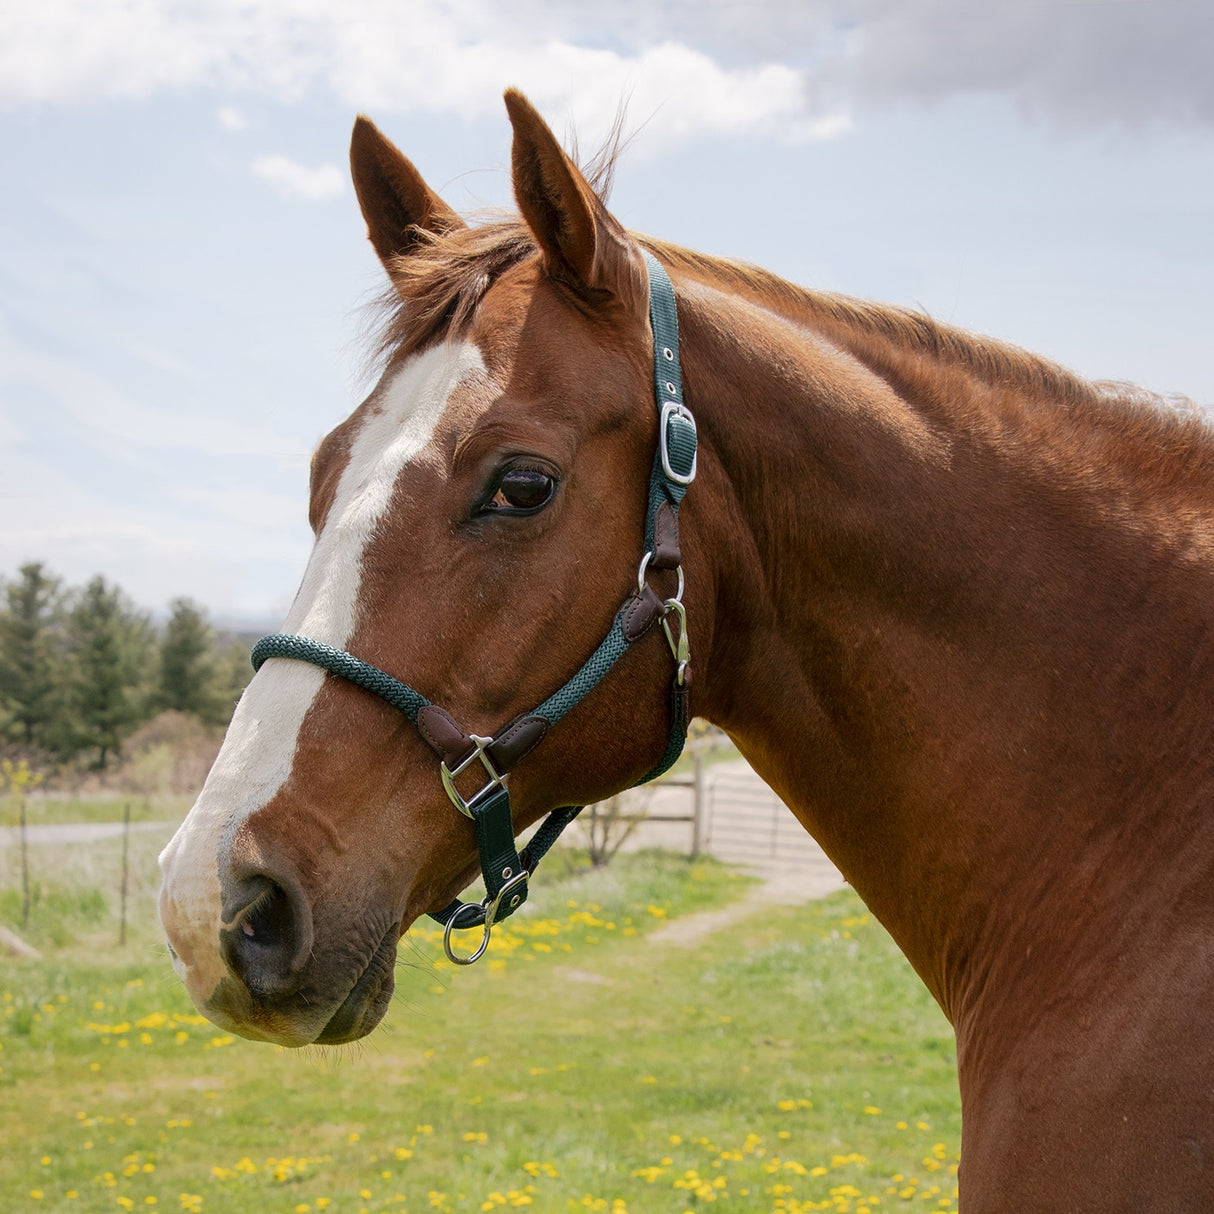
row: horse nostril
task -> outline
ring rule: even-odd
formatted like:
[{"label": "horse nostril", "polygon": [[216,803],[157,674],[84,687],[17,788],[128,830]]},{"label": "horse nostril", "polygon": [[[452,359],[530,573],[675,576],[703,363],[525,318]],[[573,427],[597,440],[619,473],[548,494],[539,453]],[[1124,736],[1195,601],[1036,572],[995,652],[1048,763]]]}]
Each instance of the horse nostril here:
[{"label": "horse nostril", "polygon": [[267,879],[266,887],[256,900],[246,911],[239,921],[240,930],[247,939],[249,946],[273,951],[289,945],[293,926],[291,911],[287,895],[281,887]]},{"label": "horse nostril", "polygon": [[303,966],[311,947],[310,917],[301,899],[269,876],[260,873],[242,882],[242,906],[228,918],[228,925],[221,930],[221,951],[228,966],[245,984],[253,996],[263,999],[281,998],[294,994],[300,984]]}]

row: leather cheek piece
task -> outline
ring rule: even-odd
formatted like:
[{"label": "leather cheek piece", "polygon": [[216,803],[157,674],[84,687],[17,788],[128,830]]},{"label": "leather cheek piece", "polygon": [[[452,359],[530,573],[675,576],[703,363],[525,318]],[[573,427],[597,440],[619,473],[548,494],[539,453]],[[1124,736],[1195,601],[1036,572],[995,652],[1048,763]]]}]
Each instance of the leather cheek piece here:
[{"label": "leather cheek piece", "polygon": [[[449,768],[453,768],[474,752],[475,744],[446,710],[431,703],[419,711],[417,725],[423,738]],[[503,729],[485,750],[498,772],[503,774],[509,771],[536,746],[542,741],[549,727],[549,721],[535,714],[526,714],[517,718]]]},{"label": "leather cheek piece", "polygon": [[435,752],[450,768],[459,764],[474,750],[475,744],[445,709],[430,703],[418,712],[417,727],[423,738]]},{"label": "leather cheek piece", "polygon": [[527,714],[516,719],[503,729],[486,750],[498,771],[504,773],[509,771],[543,740],[549,728],[549,722],[544,718],[534,714]]},{"label": "leather cheek piece", "polygon": [[659,505],[654,518],[654,556],[650,567],[657,569],[676,569],[682,562],[677,513],[671,502],[665,501]]},{"label": "leather cheek piece", "polygon": [[642,589],[630,597],[622,615],[622,627],[624,639],[628,644],[632,644],[654,625],[663,612],[663,602],[647,583]]}]

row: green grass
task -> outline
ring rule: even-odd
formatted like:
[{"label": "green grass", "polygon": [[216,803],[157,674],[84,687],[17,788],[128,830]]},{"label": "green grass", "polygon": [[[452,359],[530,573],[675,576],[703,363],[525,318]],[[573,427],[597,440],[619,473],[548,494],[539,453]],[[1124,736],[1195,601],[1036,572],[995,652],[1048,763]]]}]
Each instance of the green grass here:
[{"label": "green grass", "polygon": [[[37,793],[27,797],[27,819],[30,826],[122,821],[124,806],[129,806],[131,822],[157,821],[179,822],[193,799],[187,796],[157,795],[153,796],[108,794],[81,798],[46,796]],[[0,803],[0,825],[16,827],[18,823],[18,808],[11,797]]]},{"label": "green grass", "polygon": [[558,852],[540,872],[528,911],[500,927],[487,960],[465,971],[443,962],[436,932],[414,930],[402,950],[396,999],[384,1025],[362,1043],[337,1050],[291,1051],[232,1038],[197,1018],[168,966],[151,911],[156,840],[139,844],[140,911],[126,950],[113,945],[115,924],[81,893],[95,870],[62,871],[60,929],[75,929],[76,943],[49,947],[42,961],[0,963],[0,1189],[6,1210],[255,1212],[492,1210],[674,1212],[954,1210],[959,1117],[951,1032],[892,944],[849,892],[806,907],[761,909],[688,946],[652,938],[661,923],[743,896],[749,884],[716,865],[654,852],[619,857],[607,871],[583,872]]}]

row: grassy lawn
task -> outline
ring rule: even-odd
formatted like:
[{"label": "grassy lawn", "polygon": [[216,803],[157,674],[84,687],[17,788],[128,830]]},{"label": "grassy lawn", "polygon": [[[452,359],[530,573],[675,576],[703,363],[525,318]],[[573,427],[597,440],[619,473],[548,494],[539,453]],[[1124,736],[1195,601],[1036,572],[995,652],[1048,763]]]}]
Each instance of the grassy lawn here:
[{"label": "grassy lawn", "polygon": [[[669,920],[744,896],[748,884],[716,865],[653,852],[619,857],[607,871],[579,873],[568,857],[553,856],[535,884],[532,906],[498,931],[488,959],[465,971],[442,961],[438,933],[416,928],[402,947],[395,1004],[377,1033],[353,1047],[291,1051],[231,1038],[196,1016],[170,969],[153,920],[154,854],[161,840],[133,836],[136,911],[127,947],[117,948],[112,875],[118,842],[90,845],[84,858],[58,855],[26,937],[44,949],[42,961],[0,962],[0,1192],[4,1210],[280,1212],[475,1211],[528,1207],[537,1211],[675,1212],[954,1210],[959,1119],[951,1032],[887,937],[849,892],[806,907],[763,909],[687,946],[653,936]],[[13,925],[10,859],[0,875],[0,921]]]},{"label": "grassy lawn", "polygon": [[[44,795],[38,792],[27,799],[27,822],[31,826],[122,821],[124,808],[128,806],[131,822],[158,821],[180,821],[194,798],[186,796],[177,797],[160,794],[153,796],[109,794],[104,796],[74,797]],[[0,825],[14,827],[18,825],[17,809],[10,800],[5,803],[0,814]]]}]

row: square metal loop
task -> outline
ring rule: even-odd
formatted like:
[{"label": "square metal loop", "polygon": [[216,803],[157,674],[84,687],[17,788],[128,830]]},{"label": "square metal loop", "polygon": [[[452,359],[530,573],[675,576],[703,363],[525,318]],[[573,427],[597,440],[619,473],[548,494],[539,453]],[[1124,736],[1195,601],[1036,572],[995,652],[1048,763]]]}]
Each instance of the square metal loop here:
[{"label": "square metal loop", "polygon": [[[444,760],[440,762],[440,773],[443,785],[449,798],[457,809],[469,818],[473,817],[472,806],[480,802],[499,788],[505,788],[507,776],[498,772],[486,751],[488,746],[492,744],[494,738],[469,735],[476,749],[451,770]],[[490,780],[471,799],[466,800],[456,787],[455,781],[478,759]]]}]

